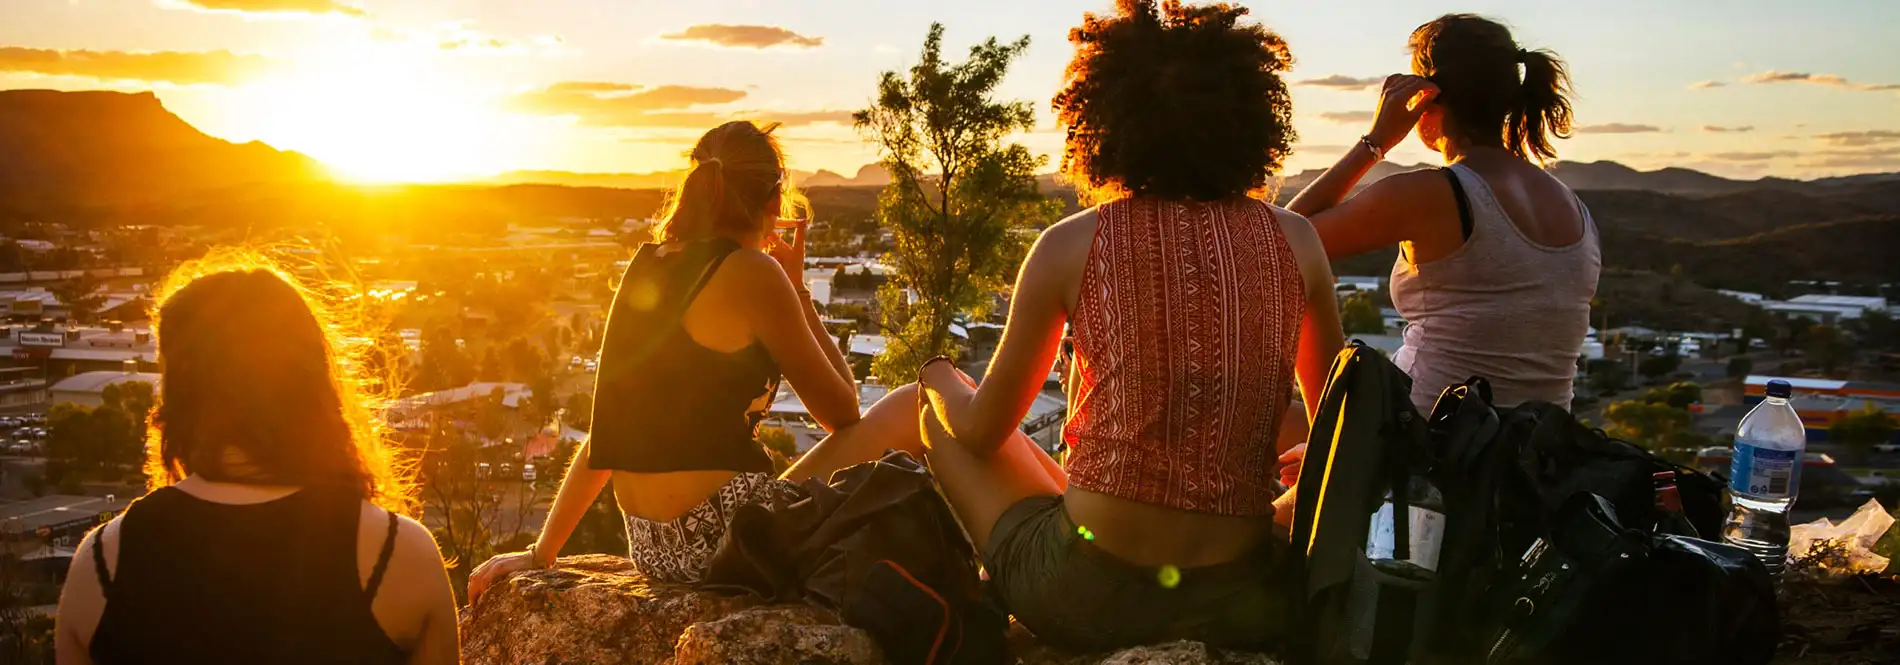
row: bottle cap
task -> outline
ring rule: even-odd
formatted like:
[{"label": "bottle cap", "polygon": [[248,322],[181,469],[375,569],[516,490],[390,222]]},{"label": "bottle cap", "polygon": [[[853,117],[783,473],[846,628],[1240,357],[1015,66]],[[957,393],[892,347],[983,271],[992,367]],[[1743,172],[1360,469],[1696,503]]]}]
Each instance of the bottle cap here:
[{"label": "bottle cap", "polygon": [[1787,398],[1791,396],[1792,392],[1792,387],[1788,382],[1780,380],[1772,380],[1767,383],[1766,392],[1767,396],[1777,398]]}]

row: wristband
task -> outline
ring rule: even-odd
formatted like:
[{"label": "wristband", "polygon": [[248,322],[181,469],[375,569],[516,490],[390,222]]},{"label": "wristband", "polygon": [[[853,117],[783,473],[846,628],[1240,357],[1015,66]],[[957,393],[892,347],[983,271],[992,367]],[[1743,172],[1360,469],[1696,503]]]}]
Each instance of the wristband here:
[{"label": "wristband", "polygon": [[543,560],[539,551],[539,543],[531,545],[528,551],[530,563],[535,569],[546,569],[553,568],[555,563],[555,558],[558,557],[558,551],[554,557]]},{"label": "wristband", "polygon": [[951,363],[954,369],[954,359],[946,355],[938,355],[927,360],[919,366],[919,378],[921,379],[922,375],[931,365],[940,361]]},{"label": "wristband", "polygon": [[1385,151],[1370,140],[1369,135],[1364,135],[1358,141],[1369,150],[1376,160],[1381,161],[1385,161]]}]

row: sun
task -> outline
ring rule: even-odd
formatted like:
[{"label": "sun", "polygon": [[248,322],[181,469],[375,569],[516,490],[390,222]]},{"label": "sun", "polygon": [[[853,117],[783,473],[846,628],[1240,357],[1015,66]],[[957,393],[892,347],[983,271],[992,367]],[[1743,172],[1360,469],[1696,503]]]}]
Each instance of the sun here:
[{"label": "sun", "polygon": [[344,179],[366,182],[434,182],[470,179],[501,172],[520,136],[509,116],[497,111],[492,97],[485,96],[479,83],[462,77],[411,50],[356,43],[307,60],[309,64],[245,88],[240,113],[248,113],[258,136],[270,145],[307,154],[325,163]]}]

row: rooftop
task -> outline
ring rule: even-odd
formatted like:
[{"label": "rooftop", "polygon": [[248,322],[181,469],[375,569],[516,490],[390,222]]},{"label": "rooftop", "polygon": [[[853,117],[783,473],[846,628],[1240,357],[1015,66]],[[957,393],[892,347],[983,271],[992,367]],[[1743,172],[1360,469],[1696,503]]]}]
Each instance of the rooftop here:
[{"label": "rooftop", "polygon": [[42,527],[50,527],[84,519],[96,519],[101,516],[115,513],[125,507],[126,502],[97,497],[62,495],[51,495],[34,499],[0,506],[0,533],[12,534],[31,533]]},{"label": "rooftop", "polygon": [[61,380],[51,386],[50,391],[61,392],[102,393],[108,386],[131,381],[141,381],[152,385],[156,391],[160,383],[161,375],[157,373],[106,371],[94,371],[79,373]]}]

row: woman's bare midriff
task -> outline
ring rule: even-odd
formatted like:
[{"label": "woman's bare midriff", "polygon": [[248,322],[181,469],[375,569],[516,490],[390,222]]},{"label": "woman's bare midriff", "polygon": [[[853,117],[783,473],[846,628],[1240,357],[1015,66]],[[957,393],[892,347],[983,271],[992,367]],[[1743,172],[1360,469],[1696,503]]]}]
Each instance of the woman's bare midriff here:
[{"label": "woman's bare midriff", "polygon": [[616,471],[612,474],[614,496],[621,510],[625,515],[656,522],[672,521],[705,501],[739,474],[733,471],[714,470],[710,471],[683,471],[659,473],[643,473]]},{"label": "woman's bare midriff", "polygon": [[1093,535],[1093,544],[1131,564],[1146,566],[1174,565],[1183,569],[1231,562],[1256,551],[1274,532],[1272,516],[1248,517],[1224,516],[1187,511],[1122,499],[1070,486],[1065,493],[1065,506],[1071,520]]}]

